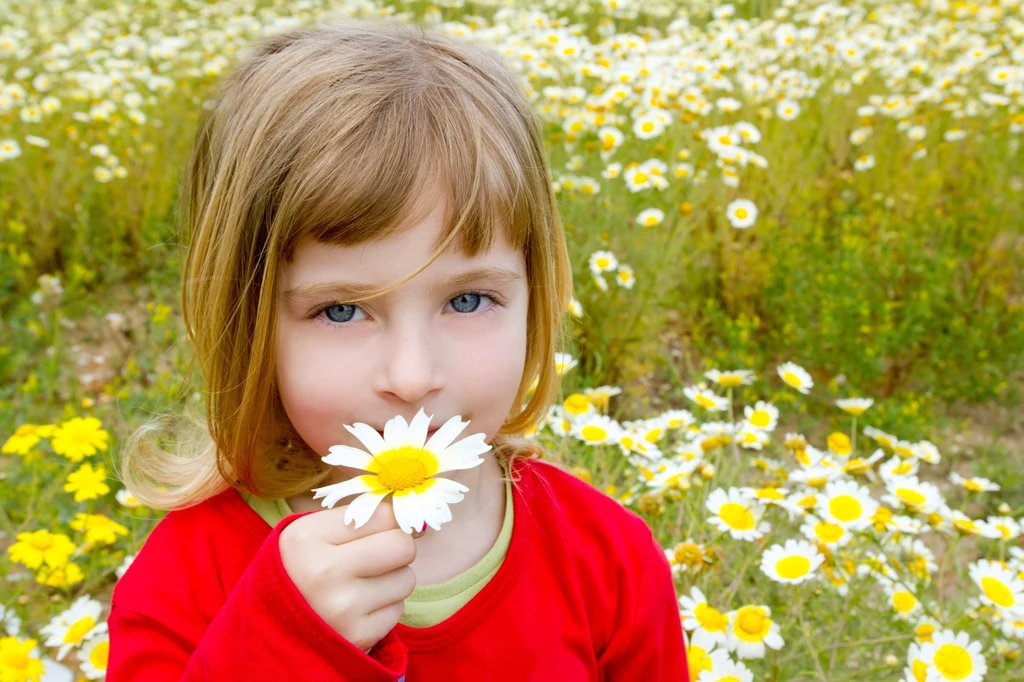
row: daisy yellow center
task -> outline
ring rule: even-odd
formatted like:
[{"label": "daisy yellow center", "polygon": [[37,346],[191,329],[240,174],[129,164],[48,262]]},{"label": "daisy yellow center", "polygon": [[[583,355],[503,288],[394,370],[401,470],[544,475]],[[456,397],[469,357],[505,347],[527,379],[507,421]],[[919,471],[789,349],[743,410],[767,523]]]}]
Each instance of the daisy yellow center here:
[{"label": "daisy yellow center", "polygon": [[973,663],[970,653],[962,647],[955,644],[946,644],[939,647],[934,656],[933,663],[946,680],[960,680],[971,676],[973,669]]},{"label": "daisy yellow center", "polygon": [[695,401],[700,405],[705,408],[709,408],[715,406],[715,401],[711,398],[703,394],[699,394],[695,396]]},{"label": "daisy yellow center", "polygon": [[736,635],[741,639],[745,641],[762,641],[768,629],[770,622],[759,609],[748,607],[743,607],[740,611],[736,620],[735,631]]},{"label": "daisy yellow center", "polygon": [[835,543],[841,538],[844,532],[843,527],[833,524],[823,522],[816,525],[815,532],[819,539],[826,543]]},{"label": "daisy yellow center", "polygon": [[1015,602],[1011,590],[1001,581],[995,578],[988,576],[981,578],[981,587],[987,597],[999,606],[1005,608],[1010,608],[1014,606]]},{"label": "daisy yellow center", "polygon": [[928,623],[921,623],[916,629],[916,636],[919,641],[924,642],[932,642],[932,635],[935,631],[935,626]]},{"label": "daisy yellow center", "polygon": [[912,672],[917,682],[925,682],[927,675],[928,665],[920,660],[914,660],[912,667]]},{"label": "daisy yellow center", "polygon": [[600,441],[605,439],[608,435],[607,430],[602,427],[594,425],[586,425],[581,430],[581,434],[586,441]]},{"label": "daisy yellow center", "polygon": [[713,664],[711,657],[707,655],[706,650],[701,647],[691,644],[687,649],[686,653],[689,665],[689,675],[690,679],[695,680],[699,677],[700,672],[705,671],[711,671]]},{"label": "daisy yellow center", "polygon": [[785,496],[775,488],[765,488],[757,490],[757,497],[761,499],[778,500],[784,499]]},{"label": "daisy yellow center", "polygon": [[[743,377],[739,375],[725,375],[718,378],[718,383],[723,386],[730,387],[741,386],[743,379]],[[745,209],[737,209],[736,214],[737,218],[746,218],[748,214]]]},{"label": "daisy yellow center", "polygon": [[728,618],[718,610],[705,603],[699,603],[694,610],[694,617],[703,628],[710,632],[723,632],[728,624]]},{"label": "daisy yellow center", "polygon": [[77,620],[68,630],[64,638],[64,643],[76,643],[81,641],[85,635],[95,627],[96,621],[90,616]]},{"label": "daisy yellow center", "polygon": [[603,257],[596,260],[596,265],[600,268],[607,268],[609,265],[609,260]]},{"label": "daisy yellow center", "polygon": [[741,219],[741,220],[747,218],[749,214],[747,210],[743,208],[736,208],[734,213],[736,218]]},{"label": "daisy yellow center", "polygon": [[897,496],[903,501],[909,505],[914,506],[921,506],[926,500],[925,496],[916,490],[904,488],[899,488],[896,492]]},{"label": "daisy yellow center", "polygon": [[861,503],[854,497],[849,495],[841,495],[829,501],[829,509],[832,515],[841,522],[849,522],[860,518],[862,511]]},{"label": "daisy yellow center", "polygon": [[791,556],[778,561],[776,565],[776,569],[781,578],[790,580],[798,578],[807,574],[810,568],[810,562],[806,557],[800,556]]},{"label": "daisy yellow center", "polygon": [[900,613],[906,613],[912,610],[916,603],[916,599],[911,593],[903,591],[894,593],[892,598],[894,609]]},{"label": "daisy yellow center", "polygon": [[437,469],[436,459],[431,453],[423,449],[409,446],[405,446],[376,455],[375,461],[379,463],[380,469],[376,472],[379,483],[382,487],[395,491],[400,491],[415,488],[423,484]]},{"label": "daisy yellow center", "polygon": [[731,675],[719,678],[719,682],[740,682],[738,678],[734,676]]},{"label": "daisy yellow center", "polygon": [[95,646],[91,652],[89,657],[89,661],[93,666],[99,670],[106,670],[108,665],[109,651],[109,641],[102,641]]},{"label": "daisy yellow center", "polygon": [[676,563],[688,566],[699,564],[703,559],[703,553],[698,545],[692,542],[685,542],[678,545],[674,551],[674,558]]},{"label": "daisy yellow center", "polygon": [[784,381],[791,386],[798,387],[802,385],[802,382],[799,377],[795,374],[788,371],[784,373],[783,378]]},{"label": "daisy yellow center", "polygon": [[754,411],[749,420],[751,424],[759,428],[765,428],[771,423],[771,416],[767,411],[761,410]]},{"label": "daisy yellow center", "polygon": [[975,492],[983,492],[985,487],[981,484],[971,479],[965,481],[964,486],[967,490]]},{"label": "daisy yellow center", "polygon": [[748,530],[753,528],[755,524],[754,516],[751,513],[744,505],[736,503],[730,502],[722,505],[719,511],[719,515],[722,520],[731,527],[738,530]]},{"label": "daisy yellow center", "polygon": [[591,405],[588,399],[584,396],[580,394],[573,394],[566,399],[563,404],[565,410],[569,413],[575,415],[579,415],[584,414],[589,411]]},{"label": "daisy yellow center", "polygon": [[849,437],[842,433],[838,432],[834,432],[828,436],[827,442],[829,449],[838,454],[849,454],[851,450],[851,443]]},{"label": "daisy yellow center", "polygon": [[895,475],[904,475],[908,473],[912,470],[913,466],[912,462],[902,462],[892,470]]}]

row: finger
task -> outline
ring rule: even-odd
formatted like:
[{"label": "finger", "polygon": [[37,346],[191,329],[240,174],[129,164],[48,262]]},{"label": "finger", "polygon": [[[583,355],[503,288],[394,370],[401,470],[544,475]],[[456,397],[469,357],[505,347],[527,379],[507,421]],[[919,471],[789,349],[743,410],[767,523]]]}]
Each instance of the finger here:
[{"label": "finger", "polygon": [[403,600],[387,605],[365,616],[366,628],[378,641],[386,636],[394,627],[399,621],[404,612],[405,605]]},{"label": "finger", "polygon": [[410,564],[415,560],[417,552],[416,544],[410,536],[400,529],[391,529],[353,540],[337,550],[339,564],[343,565],[347,573],[356,577],[376,577]]},{"label": "finger", "polygon": [[360,602],[360,610],[365,613],[370,614],[393,603],[402,602],[410,596],[416,587],[416,579],[413,570],[406,566],[375,577],[358,579],[357,583]]},{"label": "finger", "polygon": [[380,502],[365,524],[355,529],[352,524],[344,524],[346,507],[334,508],[312,514],[309,516],[314,518],[321,538],[330,544],[339,545],[377,533],[399,528],[390,499]]}]

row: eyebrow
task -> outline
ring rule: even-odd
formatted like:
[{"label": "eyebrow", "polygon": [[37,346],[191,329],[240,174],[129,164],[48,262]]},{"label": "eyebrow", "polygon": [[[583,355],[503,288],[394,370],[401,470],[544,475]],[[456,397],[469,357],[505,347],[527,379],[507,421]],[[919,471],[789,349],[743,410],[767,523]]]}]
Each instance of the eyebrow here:
[{"label": "eyebrow", "polygon": [[[332,282],[314,282],[297,286],[282,293],[286,302],[291,303],[306,298],[334,295],[341,298],[350,297],[356,298],[372,292],[378,285],[337,281]],[[522,279],[519,273],[503,267],[482,267],[446,277],[438,281],[431,289],[432,293],[444,289],[461,287],[483,280],[494,280],[506,285],[512,284]]]}]

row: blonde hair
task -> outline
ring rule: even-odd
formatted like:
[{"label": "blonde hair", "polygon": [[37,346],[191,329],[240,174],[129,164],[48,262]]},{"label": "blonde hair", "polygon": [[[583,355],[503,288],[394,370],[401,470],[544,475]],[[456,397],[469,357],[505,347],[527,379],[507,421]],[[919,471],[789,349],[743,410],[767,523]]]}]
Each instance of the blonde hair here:
[{"label": "blonde hair", "polygon": [[161,417],[138,427],[121,449],[120,477],[141,503],[156,509],[184,509],[232,487],[272,500],[305,493],[329,481],[331,467],[304,443],[287,418],[276,387],[274,344],[281,262],[290,262],[300,241],[351,245],[393,234],[429,215],[431,190],[447,190],[443,232],[435,254],[421,269],[367,296],[381,295],[422,271],[458,237],[467,257],[488,249],[500,228],[524,257],[529,288],[526,365],[513,410],[491,443],[494,454],[509,464],[517,457],[541,457],[542,447],[522,434],[543,421],[560,388],[554,354],[565,342],[563,319],[572,295],[571,269],[540,127],[517,78],[493,51],[417,27],[383,20],[348,20],[280,33],[252,46],[219,85],[214,99],[204,106],[180,195],[182,223],[182,303],[183,317],[207,391],[205,422],[185,408],[194,429],[168,452],[149,441],[167,421]]}]

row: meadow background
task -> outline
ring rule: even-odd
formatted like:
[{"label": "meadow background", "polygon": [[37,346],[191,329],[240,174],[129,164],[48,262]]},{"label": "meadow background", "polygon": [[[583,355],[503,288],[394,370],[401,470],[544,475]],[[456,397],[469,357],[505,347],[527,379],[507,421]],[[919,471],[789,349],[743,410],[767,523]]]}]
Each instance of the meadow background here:
[{"label": "meadow background", "polygon": [[144,420],[203,402],[179,313],[176,192],[198,113],[216,81],[248,42],[273,32],[340,16],[393,16],[491,46],[518,72],[543,124],[577,281],[561,401],[534,434],[581,476],[648,519],[675,570],[693,680],[1002,680],[1024,679],[1024,467],[1021,411],[1024,344],[1024,13],[1021,0],[989,2],[760,1],[332,2],[325,0],[27,0],[0,4],[0,550],[0,680],[102,679],[109,645],[104,625],[111,590],[162,513],[140,506],[117,478],[118,445]]}]

